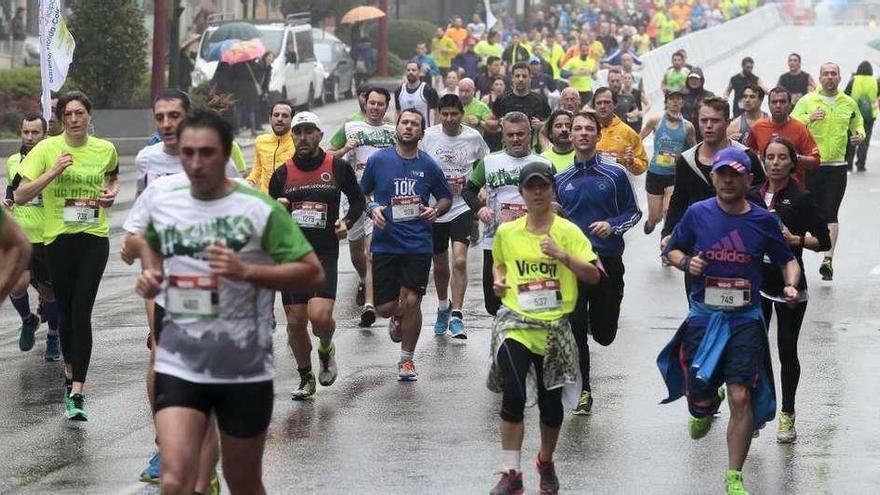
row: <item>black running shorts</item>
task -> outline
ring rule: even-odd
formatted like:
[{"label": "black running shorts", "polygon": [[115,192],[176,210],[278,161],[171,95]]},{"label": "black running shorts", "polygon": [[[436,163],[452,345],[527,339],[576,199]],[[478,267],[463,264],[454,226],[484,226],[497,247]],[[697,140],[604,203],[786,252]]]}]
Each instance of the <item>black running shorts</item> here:
[{"label": "black running shorts", "polygon": [[156,412],[168,407],[183,407],[197,410],[208,416],[213,412],[216,416],[218,426],[221,432],[237,438],[252,438],[266,431],[271,420],[274,397],[273,381],[249,383],[221,384],[209,384],[195,383],[162,373],[156,373],[154,392]]},{"label": "black running shorts", "polygon": [[318,290],[306,293],[300,292],[282,292],[282,301],[285,306],[294,305],[306,305],[311,298],[336,299],[338,274],[338,253],[334,253],[329,255],[319,255],[319,259],[323,269],[325,277],[324,282]]},{"label": "black running shorts", "polygon": [[405,287],[414,291],[423,297],[426,292],[432,259],[431,254],[410,254],[372,253],[373,264],[372,268],[375,304],[378,306],[395,300],[399,298],[401,288]]}]

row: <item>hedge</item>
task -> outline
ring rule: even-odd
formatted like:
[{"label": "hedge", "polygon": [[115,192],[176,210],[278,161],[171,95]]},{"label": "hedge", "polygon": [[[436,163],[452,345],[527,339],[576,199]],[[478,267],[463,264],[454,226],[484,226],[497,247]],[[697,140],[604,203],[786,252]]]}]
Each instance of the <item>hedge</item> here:
[{"label": "hedge", "polygon": [[[436,31],[438,26],[428,21],[408,19],[398,20],[393,19],[388,21],[389,51],[405,61],[411,58],[415,55],[415,46],[419,43],[426,43],[430,49],[430,42]],[[369,36],[373,41],[378,40],[377,28],[374,25],[369,31]]]}]

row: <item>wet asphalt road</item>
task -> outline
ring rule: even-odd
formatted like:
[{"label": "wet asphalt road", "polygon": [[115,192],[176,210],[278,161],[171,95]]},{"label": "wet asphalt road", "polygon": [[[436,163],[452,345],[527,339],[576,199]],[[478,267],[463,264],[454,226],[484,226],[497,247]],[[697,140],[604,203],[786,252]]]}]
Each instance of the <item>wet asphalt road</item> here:
[{"label": "wet asphalt road", "polygon": [[[340,285],[336,312],[339,379],[331,388],[320,388],[314,401],[293,404],[287,394],[299,383],[282,326],[276,334],[276,398],[265,458],[264,478],[269,493],[485,493],[494,485],[499,464],[498,397],[485,389],[490,319],[483,310],[479,274],[481,252],[471,250],[469,288],[464,310],[470,336],[466,342],[432,336],[436,297],[431,287],[422,305],[426,318],[416,358],[420,381],[401,385],[395,378],[399,346],[390,342],[382,319],[370,331],[357,328],[353,301],[356,278],[344,247],[340,255]],[[119,228],[134,196],[131,159],[123,160],[124,190],[112,214],[111,256],[94,314],[95,344],[86,392],[89,423],[72,424],[62,417],[60,364],[42,362],[44,326],[31,353],[17,350],[17,317],[7,303],[0,311],[0,446],[0,493],[159,493],[156,487],[138,483],[137,477],[153,450],[153,431],[144,389],[146,324],[141,301],[132,291],[137,268],[125,266],[117,256],[122,237]],[[802,374],[797,410],[798,442],[792,445],[777,445],[774,422],[754,441],[745,469],[746,487],[753,493],[875,493],[880,483],[880,311],[880,227],[875,216],[880,195],[880,161],[874,149],[866,173],[851,176],[841,215],[841,234],[833,283],[818,280],[818,253],[804,256],[811,285],[811,300],[800,339]],[[653,362],[686,311],[680,272],[659,266],[656,235],[647,238],[638,226],[627,236],[626,291],[617,341],[608,348],[593,347],[594,414],[586,418],[566,417],[557,453],[557,471],[565,493],[722,493],[727,456],[725,446],[726,407],[709,436],[695,443],[687,435],[687,409],[683,401],[660,407],[665,390]],[[756,72],[772,85],[790,50],[802,52],[805,68],[813,73],[826,57],[840,61],[845,75],[873,52],[862,43],[874,38],[873,32],[857,28],[823,29],[785,27],[762,39],[757,45],[707,69],[708,88],[720,92],[744,55],[757,59]],[[538,447],[537,410],[528,410],[523,458],[527,493],[535,493],[537,477],[530,465]],[[326,136],[354,109],[350,100],[318,110],[327,125]],[[275,312],[283,326],[281,306]]]}]

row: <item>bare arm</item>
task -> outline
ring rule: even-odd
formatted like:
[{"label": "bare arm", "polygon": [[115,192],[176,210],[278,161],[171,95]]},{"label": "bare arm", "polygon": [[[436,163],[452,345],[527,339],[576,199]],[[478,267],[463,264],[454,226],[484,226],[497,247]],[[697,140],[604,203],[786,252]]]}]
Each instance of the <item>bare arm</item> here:
[{"label": "bare arm", "polygon": [[12,218],[7,215],[0,225],[0,305],[5,300],[29,264],[32,250],[31,244],[22,230]]},{"label": "bare arm", "polygon": [[695,128],[688,120],[683,120],[686,130],[686,141],[688,148],[692,147],[696,145],[696,137]]},{"label": "bare arm", "polygon": [[644,139],[650,135],[654,130],[659,120],[659,116],[652,116],[645,122],[639,134],[640,139]]},{"label": "bare arm", "polygon": [[808,81],[807,86],[808,92],[811,92],[815,90],[817,85],[815,81],[812,76],[808,74]]},{"label": "bare arm", "polygon": [[73,164],[73,159],[71,155],[67,153],[62,153],[53,167],[42,174],[35,180],[31,181],[22,177],[19,185],[14,194],[15,202],[19,204],[26,204],[41,193],[56,177],[62,174],[65,169]]}]

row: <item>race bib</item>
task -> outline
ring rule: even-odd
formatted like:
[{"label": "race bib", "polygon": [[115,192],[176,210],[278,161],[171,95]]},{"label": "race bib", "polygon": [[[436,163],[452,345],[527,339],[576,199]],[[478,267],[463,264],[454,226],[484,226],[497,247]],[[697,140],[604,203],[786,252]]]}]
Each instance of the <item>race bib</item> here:
[{"label": "race bib", "polygon": [[302,228],[308,228],[323,229],[326,227],[328,208],[326,203],[307,201],[295,202],[292,205],[292,216],[295,222]]},{"label": "race bib", "polygon": [[518,218],[523,216],[527,213],[526,205],[514,203],[502,203],[500,210],[500,220],[502,223],[518,219]]},{"label": "race bib", "polygon": [[179,275],[169,275],[166,301],[167,309],[173,320],[191,319],[212,320],[217,318],[219,302],[218,281],[217,276]]},{"label": "race bib", "polygon": [[392,206],[392,218],[394,222],[403,222],[418,219],[421,212],[421,198],[418,196],[397,196],[391,198]]},{"label": "race bib", "polygon": [[667,168],[674,167],[677,156],[676,153],[660,151],[656,158],[656,164],[661,167]]},{"label": "race bib", "polygon": [[66,199],[64,204],[63,213],[63,219],[65,224],[70,225],[98,225],[99,221],[99,206],[97,200],[81,199]]},{"label": "race bib", "polygon": [[459,177],[447,177],[447,182],[449,186],[452,191],[453,195],[460,197],[465,184],[465,179],[464,175]]},{"label": "race bib", "polygon": [[556,279],[547,279],[518,284],[517,291],[518,302],[521,309],[528,312],[542,312],[554,310],[561,308],[562,304],[562,297],[560,289],[560,282]]},{"label": "race bib", "polygon": [[746,306],[750,303],[751,289],[751,283],[748,279],[711,277],[706,276],[705,279],[705,289],[704,302],[708,305],[727,309],[738,308]]}]

